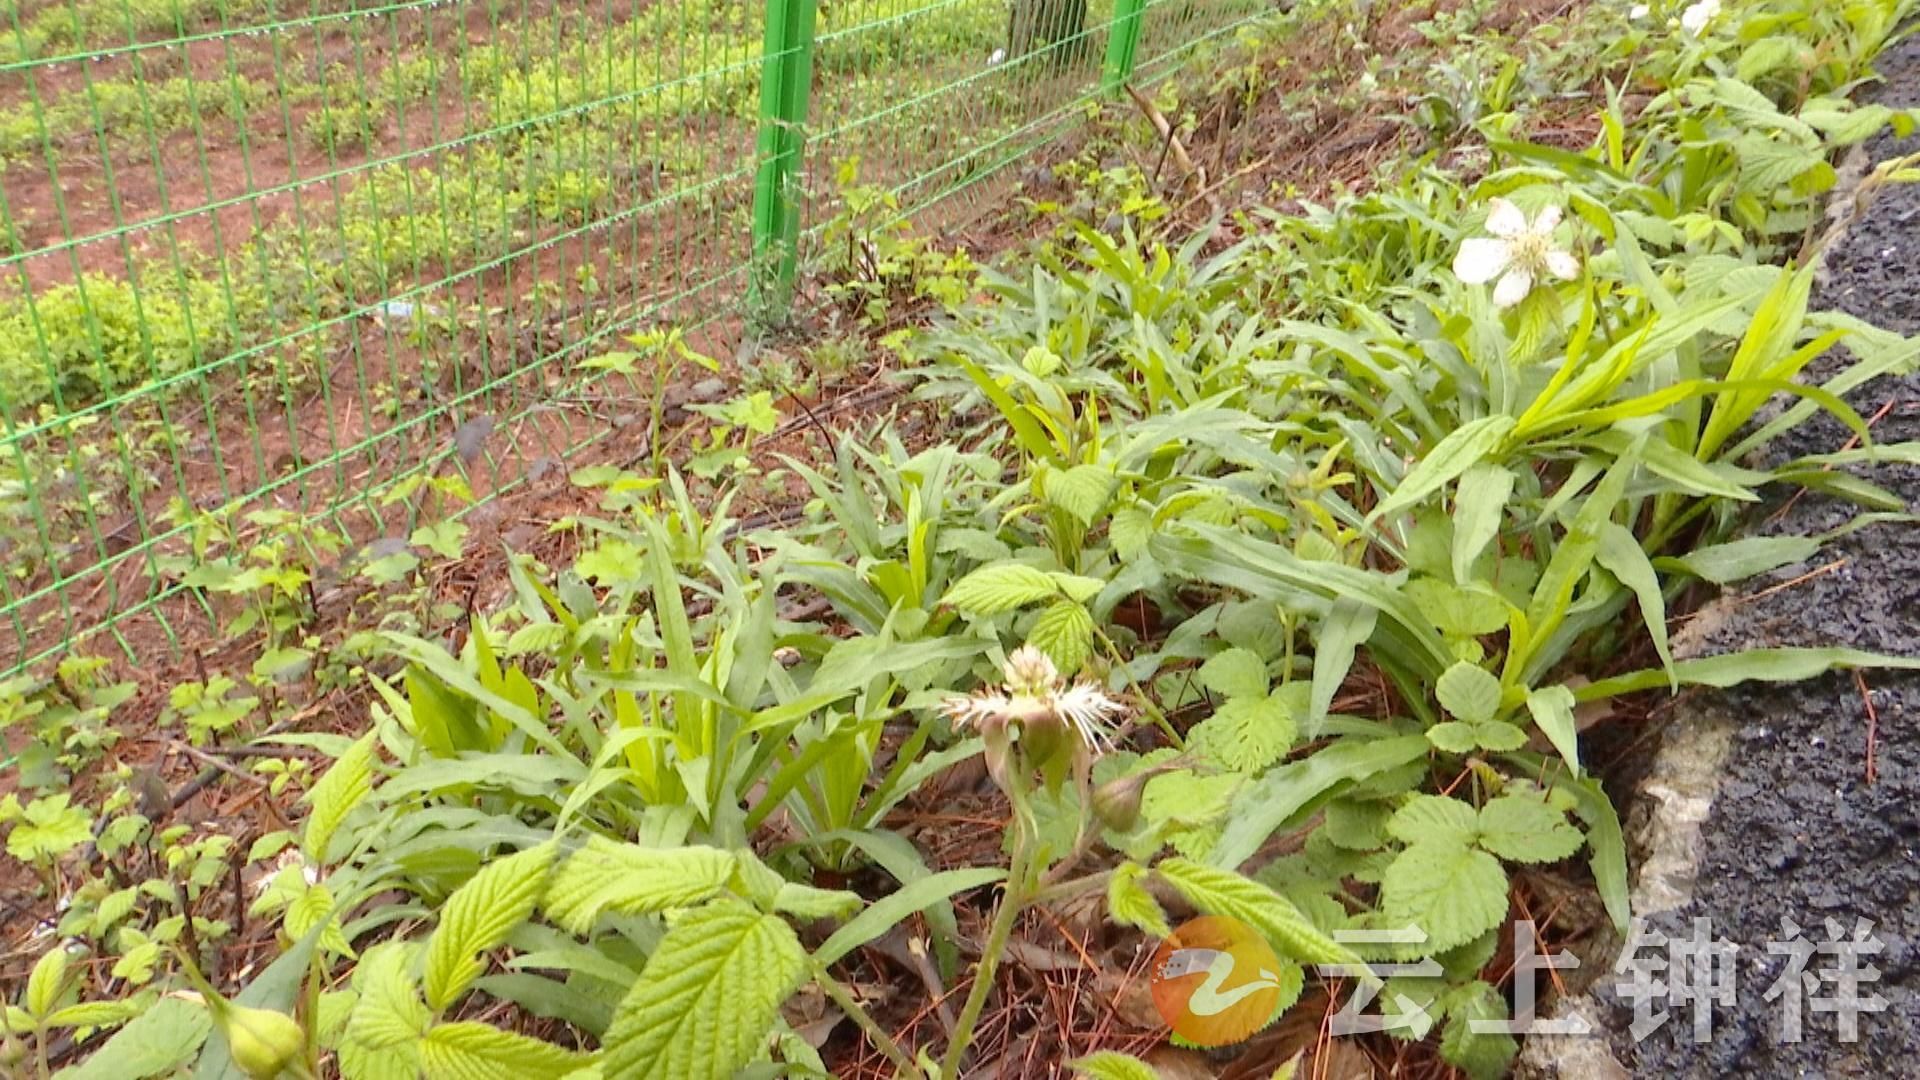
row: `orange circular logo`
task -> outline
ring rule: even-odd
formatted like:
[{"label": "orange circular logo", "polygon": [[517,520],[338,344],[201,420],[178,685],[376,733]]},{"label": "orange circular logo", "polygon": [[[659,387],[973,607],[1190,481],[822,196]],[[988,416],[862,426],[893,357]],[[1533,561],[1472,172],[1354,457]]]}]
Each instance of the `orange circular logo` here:
[{"label": "orange circular logo", "polygon": [[1204,916],[1182,924],[1160,945],[1153,959],[1149,988],[1157,1010],[1177,1035],[1198,1046],[1222,1046],[1244,1040],[1265,1027],[1273,1018],[1281,1001],[1283,965],[1259,933],[1239,920],[1219,916]]}]

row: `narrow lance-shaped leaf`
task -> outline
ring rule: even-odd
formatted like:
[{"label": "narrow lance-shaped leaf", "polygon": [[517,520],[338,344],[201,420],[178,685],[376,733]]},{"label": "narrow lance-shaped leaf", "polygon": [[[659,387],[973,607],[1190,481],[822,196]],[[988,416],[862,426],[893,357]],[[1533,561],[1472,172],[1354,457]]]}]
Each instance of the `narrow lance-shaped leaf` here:
[{"label": "narrow lance-shaped leaf", "polygon": [[1481,418],[1461,426],[1450,433],[1437,445],[1405,476],[1397,487],[1367,517],[1369,524],[1417,504],[1485,459],[1514,428],[1514,418],[1503,414]]}]

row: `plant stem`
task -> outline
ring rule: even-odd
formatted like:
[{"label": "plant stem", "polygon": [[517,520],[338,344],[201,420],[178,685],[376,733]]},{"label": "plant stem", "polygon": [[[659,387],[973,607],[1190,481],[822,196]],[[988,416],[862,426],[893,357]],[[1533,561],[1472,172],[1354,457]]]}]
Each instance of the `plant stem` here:
[{"label": "plant stem", "polygon": [[1014,815],[1015,845],[1007,882],[976,969],[975,980],[952,1035],[940,1069],[941,1080],[956,1080],[976,1024],[991,993],[996,970],[1019,914],[1026,905],[1029,889],[1029,855],[1031,839],[1019,813]]},{"label": "plant stem", "polygon": [[1111,659],[1127,677],[1129,687],[1142,710],[1148,714],[1175,748],[1184,749],[1185,743],[1163,712],[1158,708],[1133,676],[1123,653],[1102,628],[1096,625],[1095,632]]},{"label": "plant stem", "polygon": [[826,966],[812,959],[813,978],[841,1010],[859,1026],[873,1044],[885,1056],[907,1077],[918,1073],[913,1060],[886,1031],[852,996],[846,987],[833,977]]}]

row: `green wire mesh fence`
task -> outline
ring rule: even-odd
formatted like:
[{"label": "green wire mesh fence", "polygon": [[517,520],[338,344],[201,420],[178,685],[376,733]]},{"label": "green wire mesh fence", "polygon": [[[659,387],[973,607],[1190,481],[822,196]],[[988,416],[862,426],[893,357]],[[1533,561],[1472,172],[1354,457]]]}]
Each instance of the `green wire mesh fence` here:
[{"label": "green wire mesh fence", "polygon": [[1273,11],[1270,0],[53,0],[0,0],[0,675],[20,671],[104,630],[132,657],[214,624],[194,555],[246,537],[222,524],[244,510],[257,530],[301,514],[366,541],[420,504],[419,481],[456,475],[484,502],[560,462],[571,466],[609,433],[603,370],[580,365],[644,328],[677,326],[717,353],[808,297],[808,268],[835,256],[831,229],[851,163],[885,214],[963,216],[1004,202],[1012,166],[1075,124],[1101,96],[1164,76],[1197,46]]}]

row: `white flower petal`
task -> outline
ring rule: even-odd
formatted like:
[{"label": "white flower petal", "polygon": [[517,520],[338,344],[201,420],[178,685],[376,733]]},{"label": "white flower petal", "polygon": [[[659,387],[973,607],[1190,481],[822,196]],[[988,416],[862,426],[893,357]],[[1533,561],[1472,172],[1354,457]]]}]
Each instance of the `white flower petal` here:
[{"label": "white flower petal", "polygon": [[1487,231],[1497,237],[1512,239],[1527,232],[1527,222],[1524,212],[1511,202],[1503,198],[1494,198],[1490,204],[1490,210],[1486,224]]},{"label": "white flower petal", "polygon": [[1107,722],[1124,714],[1127,708],[1093,684],[1081,682],[1055,696],[1052,705],[1056,714],[1070,722],[1088,746],[1097,751],[1106,752],[1112,748],[1112,738]]},{"label": "white flower petal", "polygon": [[1491,282],[1507,269],[1511,261],[1510,247],[1505,240],[1474,238],[1463,243],[1454,263],[1454,272],[1465,284],[1478,285]]},{"label": "white flower petal", "polygon": [[1546,266],[1549,272],[1561,280],[1573,280],[1580,275],[1580,265],[1578,259],[1568,252],[1555,250],[1546,254]]},{"label": "white flower petal", "polygon": [[1525,269],[1515,268],[1502,277],[1495,289],[1493,298],[1496,306],[1503,309],[1512,307],[1524,300],[1531,290],[1533,282],[1532,275]]},{"label": "white flower petal", "polygon": [[1636,21],[1646,18],[1650,12],[1650,7],[1646,4],[1639,4],[1630,9],[1629,18]]},{"label": "white flower petal", "polygon": [[1549,205],[1541,210],[1535,219],[1531,231],[1538,234],[1548,234],[1558,227],[1563,217],[1563,212],[1561,208],[1555,205]]}]

